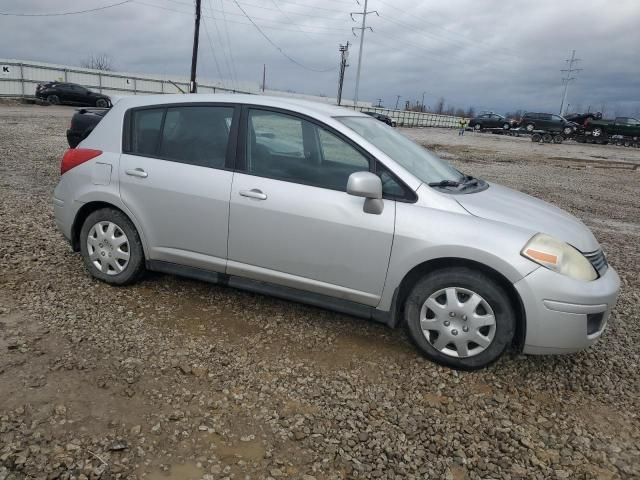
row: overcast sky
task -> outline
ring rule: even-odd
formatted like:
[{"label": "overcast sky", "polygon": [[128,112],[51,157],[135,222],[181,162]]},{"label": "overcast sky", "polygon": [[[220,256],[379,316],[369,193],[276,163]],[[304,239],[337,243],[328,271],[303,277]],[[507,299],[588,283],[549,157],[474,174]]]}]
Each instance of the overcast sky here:
[{"label": "overcast sky", "polygon": [[[581,61],[569,92],[570,111],[577,108],[599,110],[605,105],[605,114],[640,115],[640,0],[548,0],[526,1],[486,0],[369,0],[369,9],[380,12],[366,17],[373,30],[365,33],[360,92],[360,99],[393,107],[399,94],[401,102],[425,99],[425,105],[432,106],[443,96],[449,105],[503,113],[518,109],[558,112],[562,94],[561,71],[574,48]],[[202,0],[204,19],[200,42],[199,75],[203,78],[220,78],[231,87],[234,80],[261,83],[263,62],[267,65],[267,88],[336,96],[340,43],[352,42],[350,64],[345,77],[344,96],[353,99],[358,53],[359,38],[352,35],[351,28],[361,24],[352,21],[348,12],[363,10],[354,0],[236,0],[273,44],[263,37],[233,0]],[[95,12],[75,15],[40,17],[0,16],[0,57],[76,65],[91,53],[108,53],[118,71],[189,75],[193,32],[193,0],[132,0],[122,5]],[[40,14],[69,12],[109,5],[124,0],[0,0],[0,13]]]}]

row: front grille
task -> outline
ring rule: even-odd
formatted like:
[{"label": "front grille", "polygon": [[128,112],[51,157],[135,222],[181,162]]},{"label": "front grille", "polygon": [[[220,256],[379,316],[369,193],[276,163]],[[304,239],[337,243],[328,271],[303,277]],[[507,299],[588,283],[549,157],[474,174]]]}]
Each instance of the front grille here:
[{"label": "front grille", "polygon": [[600,249],[596,251],[584,253],[584,255],[590,262],[596,270],[601,277],[606,271],[608,267],[608,264],[603,251]]}]

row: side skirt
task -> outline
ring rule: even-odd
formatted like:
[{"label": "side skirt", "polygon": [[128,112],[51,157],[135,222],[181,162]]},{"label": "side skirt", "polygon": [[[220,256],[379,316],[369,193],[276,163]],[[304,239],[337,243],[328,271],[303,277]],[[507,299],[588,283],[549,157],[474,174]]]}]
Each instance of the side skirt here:
[{"label": "side skirt", "polygon": [[226,274],[168,262],[155,260],[146,260],[146,266],[148,270],[185,277],[239,289],[322,308],[353,316],[375,321],[392,327],[396,325],[395,307],[391,312],[384,311],[365,305],[316,293],[256,280]]}]

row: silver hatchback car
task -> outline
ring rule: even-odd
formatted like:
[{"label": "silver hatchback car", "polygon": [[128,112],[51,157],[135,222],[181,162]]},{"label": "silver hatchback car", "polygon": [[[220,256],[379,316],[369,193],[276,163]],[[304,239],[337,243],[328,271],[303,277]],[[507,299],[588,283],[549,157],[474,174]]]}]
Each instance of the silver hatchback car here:
[{"label": "silver hatchback car", "polygon": [[57,225],[94,277],[114,285],[130,284],[146,269],[191,277],[320,306],[385,323],[390,326],[405,324],[415,344],[430,360],[456,368],[477,369],[492,363],[509,347],[531,354],[574,352],[590,345],[602,334],[619,291],[619,279],[590,230],[570,214],[533,197],[464,174],[376,119],[347,109],[291,99],[236,95],[164,95],[121,99],[81,144],[65,153],[53,201]]}]

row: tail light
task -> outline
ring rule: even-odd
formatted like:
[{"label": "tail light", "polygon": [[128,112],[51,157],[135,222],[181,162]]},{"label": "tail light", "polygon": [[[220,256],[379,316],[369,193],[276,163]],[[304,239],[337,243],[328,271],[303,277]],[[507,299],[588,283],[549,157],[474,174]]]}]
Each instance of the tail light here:
[{"label": "tail light", "polygon": [[61,175],[77,166],[102,154],[101,150],[81,148],[70,148],[65,153],[62,159],[60,169]]}]

